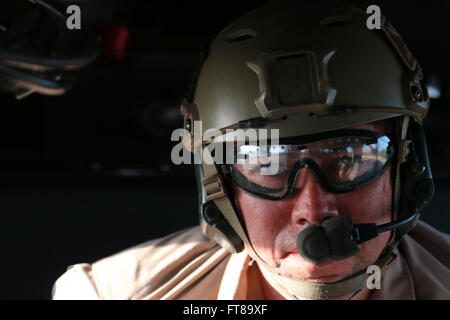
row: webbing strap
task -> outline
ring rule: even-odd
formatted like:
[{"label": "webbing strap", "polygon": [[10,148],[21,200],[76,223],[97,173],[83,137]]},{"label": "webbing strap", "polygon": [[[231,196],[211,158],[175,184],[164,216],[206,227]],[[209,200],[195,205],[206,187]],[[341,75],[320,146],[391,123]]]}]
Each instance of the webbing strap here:
[{"label": "webbing strap", "polygon": [[[403,161],[406,156],[404,153],[406,152],[404,143],[407,136],[407,130],[409,125],[410,117],[405,115],[402,120],[400,135],[400,145],[402,145],[402,150],[398,150],[395,172],[394,189],[393,195],[394,199],[392,216],[392,220],[395,221],[398,217],[398,213],[400,204],[401,186],[400,171],[400,167]],[[398,244],[395,242],[396,234],[396,229],[392,230],[390,239],[387,245],[388,250],[391,251]]]}]

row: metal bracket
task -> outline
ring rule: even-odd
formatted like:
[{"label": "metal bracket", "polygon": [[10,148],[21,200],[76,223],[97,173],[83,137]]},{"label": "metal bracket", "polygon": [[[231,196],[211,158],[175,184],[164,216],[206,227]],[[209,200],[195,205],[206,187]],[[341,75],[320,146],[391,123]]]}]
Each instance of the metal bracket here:
[{"label": "metal bracket", "polygon": [[412,141],[410,140],[401,140],[399,144],[399,160],[400,164],[406,163],[409,152],[409,145],[410,145]]}]

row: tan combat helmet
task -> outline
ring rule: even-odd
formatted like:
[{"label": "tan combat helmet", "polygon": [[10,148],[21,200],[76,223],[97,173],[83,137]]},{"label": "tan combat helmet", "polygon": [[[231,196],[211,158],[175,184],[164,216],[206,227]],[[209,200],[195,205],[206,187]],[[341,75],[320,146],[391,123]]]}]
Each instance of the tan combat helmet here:
[{"label": "tan combat helmet", "polygon": [[[425,88],[422,84],[422,70],[401,37],[387,20],[382,17],[381,30],[370,30],[366,25],[367,13],[347,5],[328,1],[281,1],[259,8],[239,18],[226,27],[213,41],[199,74],[193,98],[184,102],[181,109],[186,129],[192,131],[193,122],[201,120],[203,133],[210,128],[220,129],[256,128],[279,129],[280,138],[296,137],[341,129],[385,119],[393,118],[395,142],[393,220],[398,223],[389,243],[377,262],[381,268],[393,261],[392,251],[406,232],[413,227],[420,211],[433,195],[433,185],[421,123],[429,108],[429,99]],[[204,233],[233,253],[241,251],[245,242],[250,249],[250,255],[264,266],[262,271],[272,279],[272,283],[286,298],[332,298],[356,292],[362,288],[367,278],[364,271],[336,283],[312,283],[282,276],[268,266],[253,250],[233,202],[233,195],[227,191],[227,184],[218,166],[204,162],[196,167],[200,191],[200,217]],[[203,141],[196,141],[194,145],[201,145]]]}]

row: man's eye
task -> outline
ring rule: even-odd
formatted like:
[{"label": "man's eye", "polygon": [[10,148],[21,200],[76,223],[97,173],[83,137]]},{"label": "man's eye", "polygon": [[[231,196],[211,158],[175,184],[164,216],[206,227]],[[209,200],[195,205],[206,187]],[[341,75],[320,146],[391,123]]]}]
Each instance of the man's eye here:
[{"label": "man's eye", "polygon": [[275,167],[276,163],[275,164],[271,162],[264,162],[266,163],[261,163],[249,169],[249,173],[252,175],[261,175],[264,170],[264,169],[268,169],[272,170],[270,175],[264,174],[266,175],[263,174],[264,177],[269,178],[278,178],[285,175],[289,174],[289,168],[287,168],[285,164],[279,164]]},{"label": "man's eye", "polygon": [[256,165],[249,170],[253,173],[255,173],[259,174],[261,169],[264,168],[269,168],[271,166],[271,162],[269,162],[271,161],[267,162]]},{"label": "man's eye", "polygon": [[347,167],[353,164],[353,159],[347,156],[343,156],[345,157],[340,157],[337,161],[339,167]]},{"label": "man's eye", "polygon": [[348,156],[345,156],[341,157],[337,160],[337,164],[340,169],[348,169],[352,167],[357,163],[361,162],[361,157],[356,155],[352,157]]}]

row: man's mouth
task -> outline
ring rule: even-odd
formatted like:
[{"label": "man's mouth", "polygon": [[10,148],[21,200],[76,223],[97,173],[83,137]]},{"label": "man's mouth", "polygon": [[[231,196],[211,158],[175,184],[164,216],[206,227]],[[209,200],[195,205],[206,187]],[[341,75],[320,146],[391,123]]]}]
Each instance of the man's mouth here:
[{"label": "man's mouth", "polygon": [[331,259],[328,259],[323,263],[315,266],[320,267],[322,267],[327,266],[333,263],[335,261]]},{"label": "man's mouth", "polygon": [[[311,268],[313,269],[325,267],[330,265],[336,262],[336,260],[328,259],[326,261],[320,264],[316,265],[309,263]],[[284,258],[287,258],[291,256],[296,256],[302,259],[303,259],[297,250],[293,250],[285,254]]]},{"label": "man's mouth", "polygon": [[[328,258],[326,261],[318,265],[314,265],[314,267],[324,267],[329,265],[336,261]],[[291,255],[298,255],[300,256],[299,252],[297,250],[293,250],[284,255],[284,259],[285,258]]]},{"label": "man's mouth", "polygon": [[[328,259],[323,263],[318,265],[314,265],[308,262],[304,261],[308,265],[303,265],[304,271],[307,275],[303,280],[314,282],[323,283],[330,283],[338,281],[342,279],[342,275],[336,273],[339,265],[333,266],[338,261],[330,259]],[[299,253],[296,249],[292,249],[291,251],[285,252],[282,259],[288,261],[292,264],[299,263],[302,258]]]}]

